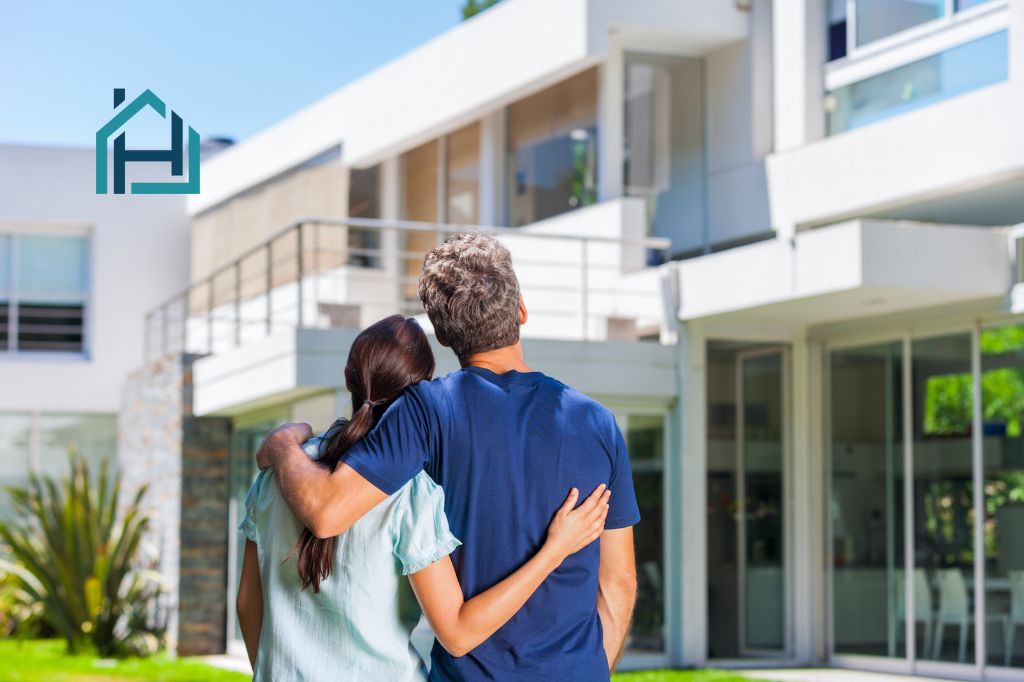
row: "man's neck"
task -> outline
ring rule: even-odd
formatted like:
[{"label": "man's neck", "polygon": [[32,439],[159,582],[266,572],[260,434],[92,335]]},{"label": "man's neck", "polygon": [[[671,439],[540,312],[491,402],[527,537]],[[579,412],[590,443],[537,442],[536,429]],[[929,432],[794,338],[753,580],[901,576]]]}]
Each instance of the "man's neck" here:
[{"label": "man's neck", "polygon": [[524,361],[520,341],[512,345],[472,355],[463,362],[463,366],[473,366],[483,368],[498,374],[504,374],[510,371],[525,372],[533,371]]}]

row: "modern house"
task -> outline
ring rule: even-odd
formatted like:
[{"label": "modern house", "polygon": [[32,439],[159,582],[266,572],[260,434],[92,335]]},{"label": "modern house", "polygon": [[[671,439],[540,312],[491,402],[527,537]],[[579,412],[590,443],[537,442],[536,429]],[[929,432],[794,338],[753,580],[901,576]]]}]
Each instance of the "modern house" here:
[{"label": "modern house", "polygon": [[[341,368],[358,327],[393,312],[419,314],[414,284],[422,254],[446,234],[469,224],[498,235],[513,252],[531,317],[523,332],[528,362],[607,404],[618,416],[629,446],[643,519],[636,531],[640,597],[624,666],[821,665],[969,679],[1024,680],[1024,233],[1024,99],[1024,0],[507,0],[202,164],[203,192],[186,200],[192,255],[174,274],[182,288],[145,314],[145,364],[127,380],[121,408],[120,466],[134,479],[153,479],[163,570],[171,585],[179,652],[225,651],[240,645],[231,605],[243,538],[235,529],[258,442],[278,422],[301,420],[321,429],[347,408]],[[450,352],[438,346],[439,373],[456,368]]]},{"label": "modern house", "polygon": [[152,196],[140,201],[94,193],[95,154],[93,149],[0,144],[0,483],[23,483],[29,469],[53,474],[66,467],[67,451],[71,446],[93,461],[117,452],[117,424],[125,378],[145,360],[141,330],[144,313],[187,283],[189,230],[183,197]]}]

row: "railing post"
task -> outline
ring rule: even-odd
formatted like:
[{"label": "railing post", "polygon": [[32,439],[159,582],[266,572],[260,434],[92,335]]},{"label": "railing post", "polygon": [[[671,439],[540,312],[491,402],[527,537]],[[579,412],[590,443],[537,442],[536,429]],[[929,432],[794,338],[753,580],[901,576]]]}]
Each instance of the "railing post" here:
[{"label": "railing post", "polygon": [[582,238],[580,242],[581,246],[581,306],[582,328],[582,340],[589,340],[589,330],[588,326],[589,316],[588,264],[588,244],[587,239]]},{"label": "railing post", "polygon": [[188,353],[188,331],[189,316],[191,308],[191,299],[192,289],[191,287],[185,291],[183,304],[181,321],[182,331],[182,344],[181,351],[183,355]]},{"label": "railing post", "polygon": [[149,311],[145,316],[144,333],[144,350],[147,361],[153,359],[152,338],[153,311]]},{"label": "railing post", "polygon": [[234,265],[235,272],[234,293],[235,321],[235,343],[236,347],[241,345],[242,328],[241,311],[241,261],[237,260]]},{"label": "railing post", "polygon": [[304,316],[303,308],[304,304],[303,285],[303,276],[304,272],[303,265],[303,224],[299,223],[296,227],[297,233],[297,298],[298,305],[297,320],[297,328],[303,328]]},{"label": "railing post", "polygon": [[265,276],[266,316],[265,327],[267,336],[272,333],[272,317],[271,294],[273,278],[272,277],[273,263],[272,242],[268,241],[266,247],[266,260],[267,264]]},{"label": "railing post", "polygon": [[161,351],[160,355],[162,356],[168,353],[168,307],[169,303],[165,303],[161,308],[161,338],[160,347]]},{"label": "railing post", "polygon": [[214,278],[212,275],[208,280],[208,302],[207,325],[207,353],[212,355],[213,351],[214,325]]}]

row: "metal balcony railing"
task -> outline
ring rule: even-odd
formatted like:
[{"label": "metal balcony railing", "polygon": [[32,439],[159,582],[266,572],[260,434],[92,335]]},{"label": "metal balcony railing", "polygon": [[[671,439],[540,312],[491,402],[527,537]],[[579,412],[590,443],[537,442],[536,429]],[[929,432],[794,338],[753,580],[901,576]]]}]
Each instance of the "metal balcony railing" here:
[{"label": "metal balcony railing", "polygon": [[429,330],[417,293],[417,282],[425,253],[453,233],[473,231],[495,235],[510,249],[530,315],[523,337],[593,340],[636,338],[657,333],[662,324],[663,310],[657,269],[648,265],[665,262],[671,242],[658,238],[624,239],[535,233],[526,228],[491,228],[360,218],[340,220],[310,219],[295,222],[268,240],[222,266],[146,314],[145,341],[147,360],[175,353],[216,354],[289,328],[363,327],[389,314],[421,315]]}]

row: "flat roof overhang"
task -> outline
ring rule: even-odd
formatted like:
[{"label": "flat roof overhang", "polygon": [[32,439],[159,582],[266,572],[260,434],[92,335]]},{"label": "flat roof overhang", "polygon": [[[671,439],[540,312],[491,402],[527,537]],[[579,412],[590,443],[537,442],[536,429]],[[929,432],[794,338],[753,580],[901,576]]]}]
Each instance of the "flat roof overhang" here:
[{"label": "flat roof overhang", "polygon": [[734,3],[717,0],[647,0],[639,3],[616,0],[508,0],[451,29],[208,160],[202,167],[202,193],[186,197],[189,215],[195,215],[341,144],[343,164],[354,167],[365,167],[469,123],[520,98],[603,61],[609,51],[610,34],[640,40],[652,50],[695,57],[747,38],[749,16]]},{"label": "flat roof overhang", "polygon": [[[343,372],[349,348],[360,330],[347,328],[282,330],[260,341],[197,360],[193,367],[193,413],[198,416],[235,416],[329,390],[344,391]],[[668,405],[676,398],[674,348],[653,342],[627,341],[597,342],[523,339],[524,352],[530,365],[595,398],[637,404]],[[459,368],[451,350],[440,346],[431,336],[432,345],[437,364],[436,377]]]},{"label": "flat roof overhang", "polygon": [[1012,284],[1009,236],[1005,228],[960,226],[894,221],[857,220],[798,233],[793,240],[774,239],[683,262],[677,266],[679,293],[678,315],[681,322],[704,320],[710,329],[784,330],[878,316],[937,306],[1006,297]]}]

